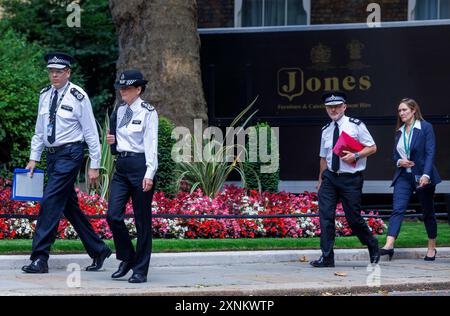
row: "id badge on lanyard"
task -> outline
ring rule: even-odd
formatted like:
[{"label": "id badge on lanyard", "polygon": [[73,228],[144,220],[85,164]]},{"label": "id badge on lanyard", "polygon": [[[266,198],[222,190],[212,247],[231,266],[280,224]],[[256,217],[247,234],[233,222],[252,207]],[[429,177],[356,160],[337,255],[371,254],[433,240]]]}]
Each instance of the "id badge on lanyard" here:
[{"label": "id badge on lanyard", "polygon": [[50,136],[51,137],[53,133],[53,123],[49,123],[47,126],[47,136]]}]

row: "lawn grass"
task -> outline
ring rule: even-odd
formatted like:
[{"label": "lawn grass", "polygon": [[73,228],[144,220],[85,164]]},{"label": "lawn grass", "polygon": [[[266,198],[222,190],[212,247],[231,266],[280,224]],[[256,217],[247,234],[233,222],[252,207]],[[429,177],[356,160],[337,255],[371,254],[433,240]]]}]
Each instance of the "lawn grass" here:
[{"label": "lawn grass", "polygon": [[[247,239],[153,239],[153,253],[167,252],[200,251],[231,251],[254,250],[277,250],[288,249],[292,250],[305,249],[320,249],[320,240],[317,236],[313,238],[269,238]],[[397,248],[427,247],[427,237],[424,226],[422,222],[405,222],[402,226],[401,232],[396,244]],[[31,251],[31,240],[0,240],[0,254],[29,254]],[[79,240],[57,240],[52,248],[52,253],[85,253],[84,247]],[[437,246],[440,247],[450,246],[450,227],[446,222],[438,224],[438,231]],[[359,248],[363,247],[357,238],[353,237],[336,237],[335,249],[355,248]],[[377,236],[381,246],[385,243],[386,235]],[[106,240],[106,243],[113,249],[115,248],[112,240]]]}]

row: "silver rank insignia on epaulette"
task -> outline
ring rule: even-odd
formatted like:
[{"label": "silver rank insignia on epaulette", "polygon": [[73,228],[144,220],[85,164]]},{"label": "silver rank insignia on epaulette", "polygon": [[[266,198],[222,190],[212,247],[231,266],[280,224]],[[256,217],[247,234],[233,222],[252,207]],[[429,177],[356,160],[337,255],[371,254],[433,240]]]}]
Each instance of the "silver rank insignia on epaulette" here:
[{"label": "silver rank insignia on epaulette", "polygon": [[142,102],[141,105],[143,107],[149,111],[153,111],[154,109],[154,107],[148,103],[146,102]]},{"label": "silver rank insignia on epaulette", "polygon": [[362,122],[358,119],[354,118],[349,118],[349,121],[357,125],[360,125],[361,123]]},{"label": "silver rank insignia on epaulette", "polygon": [[51,85],[48,86],[44,88],[40,91],[40,94],[44,93],[51,89]]},{"label": "silver rank insignia on epaulette", "polygon": [[322,127],[322,130],[324,130],[328,127],[330,126],[331,122],[326,125]]},{"label": "silver rank insignia on epaulette", "polygon": [[71,88],[70,92],[77,100],[81,102],[83,100],[85,96],[79,91],[75,88]]}]

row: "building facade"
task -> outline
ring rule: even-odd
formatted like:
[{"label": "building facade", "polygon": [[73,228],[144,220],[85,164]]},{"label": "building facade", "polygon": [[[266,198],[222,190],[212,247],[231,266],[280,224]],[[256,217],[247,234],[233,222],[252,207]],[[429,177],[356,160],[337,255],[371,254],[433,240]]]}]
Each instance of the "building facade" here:
[{"label": "building facade", "polygon": [[259,26],[306,25],[350,23],[365,23],[370,12],[367,11],[370,4],[378,4],[380,8],[381,22],[444,19],[450,19],[450,0],[380,0],[376,1],[366,0],[348,0],[344,1],[338,0],[198,0],[198,28],[213,28]]},{"label": "building facade", "polygon": [[[440,38],[450,33],[450,0],[381,0],[376,3],[364,0],[274,0],[198,0],[198,23],[202,46],[202,76],[210,123],[222,127],[258,95],[258,120],[280,128],[280,167],[281,189],[292,192],[313,191],[317,180],[319,165],[318,160],[320,130],[329,120],[320,101],[324,92],[343,89],[349,96],[347,115],[359,118],[366,122],[378,145],[378,153],[370,159],[366,174],[366,193],[388,193],[394,166],[391,160],[397,101],[406,96],[412,97],[425,107],[426,118],[435,126],[438,144],[437,163],[443,179],[450,179],[449,151],[445,141],[450,135],[450,123],[445,108],[450,105],[442,102],[445,97],[435,91],[446,91],[450,66],[446,53],[450,48]],[[378,14],[383,27],[371,28],[367,23],[374,14]],[[445,181],[437,190],[450,191],[450,181]]]}]

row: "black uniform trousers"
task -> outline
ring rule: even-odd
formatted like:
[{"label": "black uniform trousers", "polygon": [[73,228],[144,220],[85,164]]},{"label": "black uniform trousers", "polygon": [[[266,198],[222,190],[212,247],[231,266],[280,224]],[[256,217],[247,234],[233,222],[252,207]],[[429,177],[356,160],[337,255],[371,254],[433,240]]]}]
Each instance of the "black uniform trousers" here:
[{"label": "black uniform trousers", "polygon": [[56,238],[59,222],[63,214],[72,225],[80,238],[90,257],[93,258],[98,256],[107,249],[106,245],[95,232],[92,226],[79,207],[78,202],[78,198],[74,186],[78,174],[82,165],[83,157],[83,143],[71,144],[54,153],[47,152],[47,162],[48,182],[45,189],[41,206],[37,221],[35,233],[33,237],[31,260],[41,259],[46,261],[48,260],[51,246]]},{"label": "black uniform trousers", "polygon": [[332,257],[335,238],[335,221],[336,207],[339,200],[341,200],[347,221],[354,235],[358,237],[362,244],[375,247],[378,243],[360,213],[361,200],[363,181],[363,176],[361,172],[354,174],[338,174],[325,169],[322,176],[322,182],[318,193],[319,203],[319,210],[321,234],[320,243],[322,252],[324,257]]},{"label": "black uniform trousers", "polygon": [[[133,156],[121,157],[119,156],[116,162],[116,170],[112,179],[107,220],[112,232],[116,251],[116,258],[122,261],[131,262],[133,272],[145,275],[149,274],[148,273],[152,247],[152,218],[151,207],[154,190],[156,183],[156,175],[153,181],[153,186],[151,190],[143,193],[142,184],[147,168],[146,166],[145,153]],[[127,228],[124,222],[125,206],[131,196],[137,234],[137,240],[136,251],[134,248]]]}]

